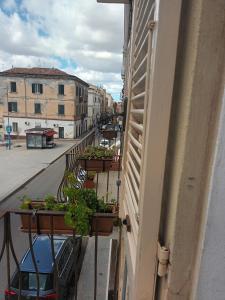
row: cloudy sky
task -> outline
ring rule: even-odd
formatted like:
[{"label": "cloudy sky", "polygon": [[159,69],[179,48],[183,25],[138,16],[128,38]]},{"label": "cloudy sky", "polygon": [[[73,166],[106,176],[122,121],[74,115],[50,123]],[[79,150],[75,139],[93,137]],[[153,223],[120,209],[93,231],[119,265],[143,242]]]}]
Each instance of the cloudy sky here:
[{"label": "cloudy sky", "polygon": [[59,68],[69,73],[77,76],[90,83],[103,86],[112,94],[115,99],[119,98],[122,85],[120,73],[122,60],[123,28],[123,5],[113,4],[101,4],[94,0],[0,0],[0,71],[15,67],[52,67]]}]

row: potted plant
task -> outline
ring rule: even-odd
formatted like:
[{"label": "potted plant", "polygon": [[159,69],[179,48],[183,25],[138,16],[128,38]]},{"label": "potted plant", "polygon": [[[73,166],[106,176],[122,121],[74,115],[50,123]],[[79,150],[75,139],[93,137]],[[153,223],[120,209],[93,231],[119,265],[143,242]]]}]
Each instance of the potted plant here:
[{"label": "potted plant", "polygon": [[88,171],[87,173],[87,177],[83,185],[84,188],[91,189],[95,188],[94,178],[96,173],[95,171]]},{"label": "potted plant", "polygon": [[[114,223],[118,216],[118,212],[115,208],[115,204],[106,204],[103,200],[98,198],[94,190],[88,189],[76,189],[71,185],[65,187],[64,192],[67,198],[67,203],[58,203],[53,196],[47,196],[44,201],[39,201],[37,210],[37,202],[25,199],[21,206],[22,210],[20,211],[22,223],[21,229],[25,232],[29,231],[29,222],[31,222],[31,231],[39,233],[49,233],[53,232],[55,234],[67,233],[71,234],[74,230],[78,234],[85,235],[92,234],[97,231],[99,235],[108,235],[112,233]],[[29,216],[36,210],[36,215],[34,218]]]},{"label": "potted plant", "polygon": [[[50,234],[52,229],[55,234],[65,234],[69,233],[70,235],[73,231],[73,228],[69,227],[64,220],[65,211],[67,210],[67,203],[57,203],[54,196],[50,195],[47,195],[44,200],[37,201],[33,201],[27,198],[23,198],[21,206],[20,205],[21,210],[20,214],[21,218],[21,229],[24,233],[29,231],[29,223],[30,225],[31,232],[43,233]],[[54,210],[55,214],[51,214]]]},{"label": "potted plant", "polygon": [[110,170],[113,159],[115,155],[115,150],[113,149],[105,149],[107,148],[96,146],[98,147],[90,146],[89,146],[78,156],[78,160],[82,168],[88,171],[91,171],[102,172]]},{"label": "potted plant", "polygon": [[104,129],[106,130],[102,130],[102,134],[104,138],[111,140],[117,137],[117,131],[113,129]]}]

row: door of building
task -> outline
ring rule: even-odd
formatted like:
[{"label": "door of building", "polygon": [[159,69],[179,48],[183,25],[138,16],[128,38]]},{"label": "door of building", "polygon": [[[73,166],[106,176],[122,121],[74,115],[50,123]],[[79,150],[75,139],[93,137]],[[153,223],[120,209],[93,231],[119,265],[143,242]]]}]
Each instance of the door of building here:
[{"label": "door of building", "polygon": [[62,138],[63,140],[64,136],[64,127],[59,127],[59,138]]}]

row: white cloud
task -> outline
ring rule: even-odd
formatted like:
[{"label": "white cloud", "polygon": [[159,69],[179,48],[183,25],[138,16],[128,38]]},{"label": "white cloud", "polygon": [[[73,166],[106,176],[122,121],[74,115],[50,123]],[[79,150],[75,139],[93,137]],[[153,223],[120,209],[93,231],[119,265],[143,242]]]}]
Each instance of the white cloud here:
[{"label": "white cloud", "polygon": [[5,10],[9,10],[16,9],[17,6],[15,0],[7,0],[3,1],[3,7]]},{"label": "white cloud", "polygon": [[[60,67],[60,61],[57,60],[57,56],[75,63],[79,67],[76,71],[77,75],[86,73],[86,78],[92,77],[88,81],[95,83],[102,80],[102,84],[108,85],[111,89],[120,91],[121,87],[120,72],[122,60],[123,24],[123,6],[111,4],[99,4],[94,0],[22,0],[20,5],[13,0],[6,0],[0,6],[0,40],[3,41],[0,45],[0,69],[3,70],[5,65],[24,66],[32,65],[30,66],[40,65],[51,66]],[[63,69],[70,69],[74,74],[75,70],[73,66],[61,66]],[[116,76],[117,84],[113,84]]]}]

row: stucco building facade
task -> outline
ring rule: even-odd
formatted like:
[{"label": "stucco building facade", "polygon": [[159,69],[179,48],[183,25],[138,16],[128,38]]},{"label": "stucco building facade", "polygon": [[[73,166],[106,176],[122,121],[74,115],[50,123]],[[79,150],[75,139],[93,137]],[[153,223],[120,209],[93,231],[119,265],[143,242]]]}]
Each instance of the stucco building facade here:
[{"label": "stucco building facade", "polygon": [[91,127],[96,125],[98,120],[100,119],[101,111],[101,103],[103,100],[103,93],[100,91],[103,89],[96,87],[98,86],[90,85],[89,84],[88,95],[88,126]]},{"label": "stucco building facade", "polygon": [[87,114],[88,92],[88,84],[77,77],[66,73],[58,69],[38,68],[13,68],[0,73],[0,81],[1,101],[4,105],[3,112],[4,129],[8,125],[12,126],[11,137],[24,137],[26,129],[34,127],[52,127],[57,133],[56,137],[63,138],[74,138],[78,137],[87,130]]}]

